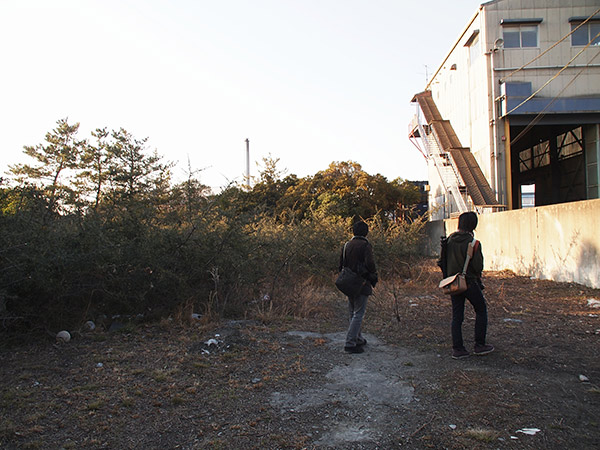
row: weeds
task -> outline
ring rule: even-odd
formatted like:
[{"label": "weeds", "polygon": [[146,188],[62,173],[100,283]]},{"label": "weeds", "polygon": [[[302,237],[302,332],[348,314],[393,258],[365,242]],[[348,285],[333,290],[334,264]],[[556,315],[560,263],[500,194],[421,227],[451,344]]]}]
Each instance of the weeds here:
[{"label": "weeds", "polygon": [[87,405],[87,409],[90,411],[96,411],[100,409],[101,409],[104,404],[102,400],[98,400],[90,403]]},{"label": "weeds", "polygon": [[478,441],[483,442],[489,443],[494,441],[498,438],[498,433],[492,430],[480,428],[472,428],[465,431],[466,436]]}]

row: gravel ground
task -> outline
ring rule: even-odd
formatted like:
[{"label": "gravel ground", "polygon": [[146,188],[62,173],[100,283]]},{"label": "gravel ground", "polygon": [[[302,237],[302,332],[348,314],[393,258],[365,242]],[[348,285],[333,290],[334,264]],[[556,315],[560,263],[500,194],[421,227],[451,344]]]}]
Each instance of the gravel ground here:
[{"label": "gravel ground", "polygon": [[[600,310],[589,300],[600,300],[600,291],[576,285],[529,279],[506,272],[487,272],[485,281],[490,315],[489,339],[497,348],[491,355],[456,361],[450,358],[449,332],[450,310],[448,301],[435,287],[438,276],[430,263],[398,282],[381,282],[370,302],[363,328],[368,342],[365,353],[352,355],[342,352],[345,325],[344,300],[334,292],[325,300],[329,313],[306,319],[283,319],[266,323],[250,320],[177,327],[170,323],[126,327],[114,332],[98,330],[74,335],[69,343],[58,344],[45,338],[3,347],[0,351],[0,447],[5,448],[79,448],[289,449],[316,448],[349,449],[432,448],[593,449],[600,443]],[[472,335],[473,314],[466,314],[464,337]]]}]

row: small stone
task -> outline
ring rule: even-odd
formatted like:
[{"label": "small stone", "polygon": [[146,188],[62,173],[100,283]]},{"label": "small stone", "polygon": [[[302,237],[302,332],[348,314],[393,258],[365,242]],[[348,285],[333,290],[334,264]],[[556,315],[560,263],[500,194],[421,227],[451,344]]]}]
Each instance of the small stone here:
[{"label": "small stone", "polygon": [[582,374],[579,375],[579,380],[582,382],[589,382],[589,378],[586,376]]},{"label": "small stone", "polygon": [[56,334],[56,339],[58,342],[62,342],[66,343],[70,341],[71,337],[70,333],[68,331],[64,330],[61,331]]}]

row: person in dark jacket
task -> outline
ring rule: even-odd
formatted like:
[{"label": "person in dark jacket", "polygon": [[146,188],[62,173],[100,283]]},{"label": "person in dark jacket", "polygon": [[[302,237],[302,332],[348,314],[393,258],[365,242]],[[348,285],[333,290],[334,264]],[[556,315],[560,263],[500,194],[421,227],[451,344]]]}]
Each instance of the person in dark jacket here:
[{"label": "person in dark jacket", "polygon": [[[494,347],[486,343],[486,338],[488,318],[486,301],[482,291],[483,287],[481,280],[483,268],[483,255],[481,246],[478,242],[466,272],[467,292],[451,296],[452,306],[452,318],[451,329],[453,348],[452,358],[459,359],[470,356],[463,343],[462,326],[464,319],[465,298],[469,300],[473,307],[476,315],[475,324],[475,343],[473,353],[477,355],[484,355],[493,351]],[[446,256],[448,276],[462,272],[469,245],[474,238],[474,231],[478,222],[477,215],[473,212],[467,212],[459,215],[458,230],[450,235],[448,239]]]},{"label": "person in dark jacket", "polygon": [[344,350],[349,353],[362,353],[367,340],[362,337],[361,330],[362,323],[366,309],[368,296],[372,294],[373,290],[378,280],[378,277],[373,255],[373,249],[366,237],[369,231],[366,222],[360,221],[353,224],[353,237],[345,246],[345,259],[344,257],[344,248],[340,256],[339,269],[341,271],[343,267],[349,267],[355,272],[359,274],[365,279],[365,283],[357,296],[348,298],[349,317],[350,317]]}]

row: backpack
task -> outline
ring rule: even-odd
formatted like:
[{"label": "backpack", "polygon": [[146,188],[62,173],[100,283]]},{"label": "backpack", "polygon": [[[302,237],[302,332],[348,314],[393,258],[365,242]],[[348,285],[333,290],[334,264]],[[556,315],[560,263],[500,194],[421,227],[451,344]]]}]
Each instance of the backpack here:
[{"label": "backpack", "polygon": [[447,255],[448,237],[444,236],[440,236],[440,257],[437,262],[438,267],[442,270],[443,278],[447,278]]}]

